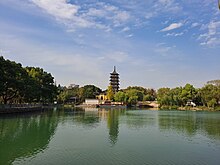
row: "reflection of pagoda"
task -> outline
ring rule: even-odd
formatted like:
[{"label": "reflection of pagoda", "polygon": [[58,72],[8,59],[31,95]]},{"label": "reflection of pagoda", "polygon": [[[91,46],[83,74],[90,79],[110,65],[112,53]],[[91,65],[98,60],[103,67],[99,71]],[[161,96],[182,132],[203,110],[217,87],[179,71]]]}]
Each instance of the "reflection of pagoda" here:
[{"label": "reflection of pagoda", "polygon": [[114,65],[114,70],[111,74],[110,72],[110,85],[112,86],[113,90],[114,93],[118,92],[119,88],[119,75],[116,71],[116,67]]}]

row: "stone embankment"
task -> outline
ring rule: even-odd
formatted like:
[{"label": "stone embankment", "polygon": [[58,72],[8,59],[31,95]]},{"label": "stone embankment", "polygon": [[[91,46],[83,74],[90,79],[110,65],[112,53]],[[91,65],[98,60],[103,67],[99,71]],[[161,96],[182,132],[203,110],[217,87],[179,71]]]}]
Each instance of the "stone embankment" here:
[{"label": "stone embankment", "polygon": [[4,114],[17,113],[21,113],[30,112],[39,111],[43,109],[45,107],[41,104],[9,104],[7,105],[0,105],[0,114]]}]

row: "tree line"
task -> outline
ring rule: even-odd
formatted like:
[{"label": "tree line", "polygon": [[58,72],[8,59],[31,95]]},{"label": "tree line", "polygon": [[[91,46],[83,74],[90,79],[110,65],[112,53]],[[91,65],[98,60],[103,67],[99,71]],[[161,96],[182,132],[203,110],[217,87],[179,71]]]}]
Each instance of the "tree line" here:
[{"label": "tree line", "polygon": [[49,73],[48,73],[41,68],[37,67],[22,67],[22,65],[13,61],[7,60],[0,56],[0,103],[6,104],[19,103],[49,103],[53,102],[56,98],[58,93],[57,92],[57,88],[54,81],[54,77]]},{"label": "tree line", "polygon": [[65,104],[65,103],[69,103],[73,101],[78,104],[79,104],[85,101],[86,98],[91,99],[95,99],[97,95],[98,95],[103,92],[102,91],[99,87],[97,87],[94,85],[86,85],[82,87],[61,87],[59,84],[58,89],[58,94],[59,92],[57,99],[58,103]]},{"label": "tree line", "polygon": [[160,88],[157,92],[157,99],[160,105],[163,106],[176,106],[181,107],[179,106],[184,106],[190,101],[194,102],[197,106],[203,106],[211,108],[215,108],[219,104],[220,98],[220,80],[213,80],[208,82],[201,88],[196,88],[192,85],[191,84],[187,84],[183,87],[169,88]]},{"label": "tree line", "polygon": [[220,80],[213,80],[208,82],[201,88],[196,88],[190,84],[186,84],[185,86],[181,87],[170,88],[164,87],[157,90],[138,86],[130,86],[125,89],[122,89],[116,93],[114,93],[110,85],[107,90],[103,91],[98,87],[94,85],[86,85],[82,87],[72,88],[57,86],[55,85],[54,78],[51,74],[38,67],[22,67],[22,65],[13,61],[6,60],[0,55],[0,103],[6,104],[13,103],[51,103],[58,100],[58,103],[66,103],[72,99],[75,99],[75,103],[81,104],[87,97],[93,99],[101,93],[106,93],[108,100],[123,102],[129,105],[134,105],[140,101],[157,101],[160,105],[160,107],[177,107],[186,106],[188,102],[192,102],[199,106],[203,106],[211,108],[214,108],[219,105],[220,101]]},{"label": "tree line", "polygon": [[110,85],[107,90],[103,91],[99,88],[93,85],[87,85],[83,87],[79,88],[63,88],[58,97],[59,102],[64,103],[68,101],[72,97],[76,97],[79,103],[84,101],[86,97],[87,98],[91,98],[95,99],[98,94],[103,93],[107,95],[108,100],[119,102],[123,102],[129,105],[134,105],[141,101],[157,101],[161,108],[170,108],[185,107],[188,102],[193,103],[197,106],[202,106],[210,108],[214,108],[219,105],[220,101],[220,80],[213,80],[208,82],[201,88],[196,88],[190,84],[186,84],[185,86],[181,87],[170,88],[164,87],[157,90],[149,88],[146,88],[138,86],[130,86],[125,89],[122,89],[116,93],[114,93]]},{"label": "tree line", "polygon": [[68,103],[71,99],[72,98],[77,98],[77,103],[82,103],[86,98],[95,99],[97,95],[103,93],[107,95],[108,100],[120,102],[123,102],[130,105],[135,104],[139,101],[154,101],[156,98],[156,91],[153,89],[149,89],[141,87],[129,87],[125,89],[123,89],[116,93],[114,93],[112,88],[110,85],[107,90],[103,91],[100,88],[93,85],[85,85],[85,86],[78,88],[72,88],[62,87],[58,87],[59,91],[58,100],[59,103]]}]

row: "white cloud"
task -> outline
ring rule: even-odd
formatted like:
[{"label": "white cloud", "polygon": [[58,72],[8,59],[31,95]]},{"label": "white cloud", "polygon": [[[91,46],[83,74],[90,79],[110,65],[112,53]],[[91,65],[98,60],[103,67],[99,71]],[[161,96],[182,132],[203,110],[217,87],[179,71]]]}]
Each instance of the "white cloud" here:
[{"label": "white cloud", "polygon": [[145,18],[148,19],[149,19],[155,16],[157,14],[154,12],[149,12],[145,14]]},{"label": "white cloud", "polygon": [[45,10],[50,14],[55,16],[56,17],[63,19],[70,19],[78,12],[79,6],[73,4],[67,3],[66,4],[66,0],[32,0],[36,5]]},{"label": "white cloud", "polygon": [[102,17],[105,16],[107,14],[105,10],[102,10],[94,8],[90,8],[87,13],[87,14],[85,15],[90,16]]},{"label": "white cloud", "polygon": [[172,30],[179,28],[183,26],[183,23],[173,23],[163,29],[159,31],[164,32]]},{"label": "white cloud", "polygon": [[116,13],[116,17],[115,18],[120,21],[127,21],[130,17],[129,13],[125,11],[119,11]]},{"label": "white cloud", "polygon": [[161,9],[158,11],[162,11],[176,13],[182,10],[182,7],[174,0],[158,0],[155,5],[156,8]]},{"label": "white cloud", "polygon": [[76,28],[95,28],[102,29],[106,31],[110,31],[111,27],[115,27],[122,26],[128,22],[131,17],[128,11],[123,10],[115,6],[102,2],[98,2],[91,5],[87,4],[81,5],[74,4],[68,1],[64,0],[29,0],[55,18],[60,22],[64,24],[69,28],[68,31],[75,31]]},{"label": "white cloud", "polygon": [[79,27],[90,27],[94,24],[92,22],[82,17],[77,15],[80,8],[80,6],[68,3],[67,2],[66,0],[31,0],[33,3],[45,11],[49,14],[55,17],[58,21],[63,23],[70,28],[74,29],[76,26]]},{"label": "white cloud", "polygon": [[130,34],[126,36],[126,38],[130,38],[134,36],[133,34]]},{"label": "white cloud", "polygon": [[[156,0],[156,2],[152,1],[140,2],[128,2],[124,1],[116,3],[119,4],[116,6],[109,2],[88,2],[84,3],[79,1],[55,0],[29,0],[52,16],[56,18],[60,22],[68,27],[68,31],[74,32],[78,28],[94,28],[101,29],[108,32],[120,28],[125,28],[129,26],[130,29],[135,28],[140,28],[147,24],[148,19],[152,18],[157,17],[164,14],[173,14],[180,12],[182,8],[179,3],[174,0]],[[180,27],[184,24],[180,23],[174,23],[160,31],[167,31],[175,29]]]},{"label": "white cloud", "polygon": [[213,22],[210,22],[208,26],[209,34],[210,35],[216,35],[217,31],[217,28],[220,28],[220,21],[216,22],[212,21]]},{"label": "white cloud", "polygon": [[176,46],[177,45],[171,45],[169,44],[168,46],[168,43],[159,43],[155,45],[154,48],[154,52],[161,57],[162,56],[164,58],[171,60],[179,60],[177,61],[181,60],[181,54],[182,54],[178,49]]},{"label": "white cloud", "polygon": [[201,41],[200,45],[211,47],[216,47],[214,46],[220,45],[220,21],[211,21],[211,22],[203,26],[206,27],[203,29],[207,30],[207,32],[199,35],[199,37],[197,39]]},{"label": "white cloud", "polygon": [[167,33],[166,36],[175,36],[173,37],[181,36],[185,33],[181,32],[179,33]]},{"label": "white cloud", "polygon": [[122,32],[126,32],[130,30],[130,28],[129,27],[125,27],[120,31]]},{"label": "white cloud", "polygon": [[200,45],[208,46],[212,47],[218,45],[220,45],[220,40],[217,38],[210,38],[204,42],[200,43]]},{"label": "white cloud", "polygon": [[196,22],[195,22],[193,23],[192,23],[191,27],[193,28],[199,26],[200,24]]}]

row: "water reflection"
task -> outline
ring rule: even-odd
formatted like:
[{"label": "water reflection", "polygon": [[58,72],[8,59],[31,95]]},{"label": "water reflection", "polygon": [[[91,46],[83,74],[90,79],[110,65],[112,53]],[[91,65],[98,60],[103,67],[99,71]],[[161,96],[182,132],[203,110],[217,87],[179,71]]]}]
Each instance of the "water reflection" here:
[{"label": "water reflection", "polygon": [[108,113],[108,117],[107,124],[109,131],[109,138],[110,142],[112,145],[116,144],[117,140],[118,140],[119,128],[119,116],[123,114],[124,112],[124,110],[109,110]]},{"label": "water reflection", "polygon": [[11,164],[16,158],[23,157],[28,157],[38,153],[44,150],[47,146],[51,138],[54,134],[58,123],[55,112],[51,111],[50,112],[41,114],[30,114],[21,116],[13,117],[8,117],[0,118],[0,164]]},{"label": "water reflection", "polygon": [[119,118],[125,114],[125,110],[123,109],[106,109],[102,108],[101,110],[100,108],[98,114],[101,120],[101,121],[106,122],[107,122],[107,126],[109,133],[109,141],[113,147],[114,144],[115,145],[118,139],[119,131]]},{"label": "water reflection", "polygon": [[[197,135],[202,135],[207,137],[210,139],[215,139],[220,140],[220,113],[216,112],[205,112],[173,111],[155,111],[141,110],[97,109],[60,109],[58,110],[52,110],[36,114],[29,114],[16,116],[2,117],[0,119],[0,164],[9,164],[13,163],[15,159],[21,159],[33,156],[40,152],[45,152],[51,140],[56,134],[56,129],[63,128],[82,128],[84,129],[69,129],[72,130],[76,130],[75,134],[80,133],[76,131],[80,131],[85,130],[83,136],[90,138],[87,133],[100,140],[104,134],[108,136],[107,143],[114,147],[121,142],[119,134],[123,134],[123,130],[132,130],[129,135],[139,138],[139,133],[146,132],[147,129],[149,134],[145,134],[144,138],[150,140],[152,136],[151,133],[154,132],[154,134],[158,132],[163,134],[165,132],[169,134],[175,133],[184,135],[184,137],[191,137],[193,138]],[[79,143],[81,139],[77,139],[78,136],[72,136],[75,138],[75,142]],[[99,133],[100,137],[96,134],[93,136],[93,132]],[[130,141],[130,145],[137,142],[135,141]],[[102,144],[101,142],[97,142],[97,144]],[[68,126],[66,127],[58,127],[60,126]],[[89,130],[99,130],[97,131],[91,131]],[[65,133],[62,138],[66,136]],[[79,144],[78,149],[81,148]],[[158,143],[154,143],[155,146]]]},{"label": "water reflection", "polygon": [[153,126],[157,123],[156,122],[157,117],[155,116],[158,114],[153,111],[143,111],[131,110],[126,112],[126,124],[129,128],[139,130],[137,129],[141,129],[148,126]]},{"label": "water reflection", "polygon": [[219,128],[220,122],[220,114],[217,112],[198,112],[182,111],[184,112],[176,111],[161,111],[159,112],[158,113],[158,119],[159,127],[161,131],[174,131],[178,133],[182,133],[187,135],[188,136],[194,136],[198,133],[202,134],[211,138],[218,139],[220,139],[220,126]]}]

